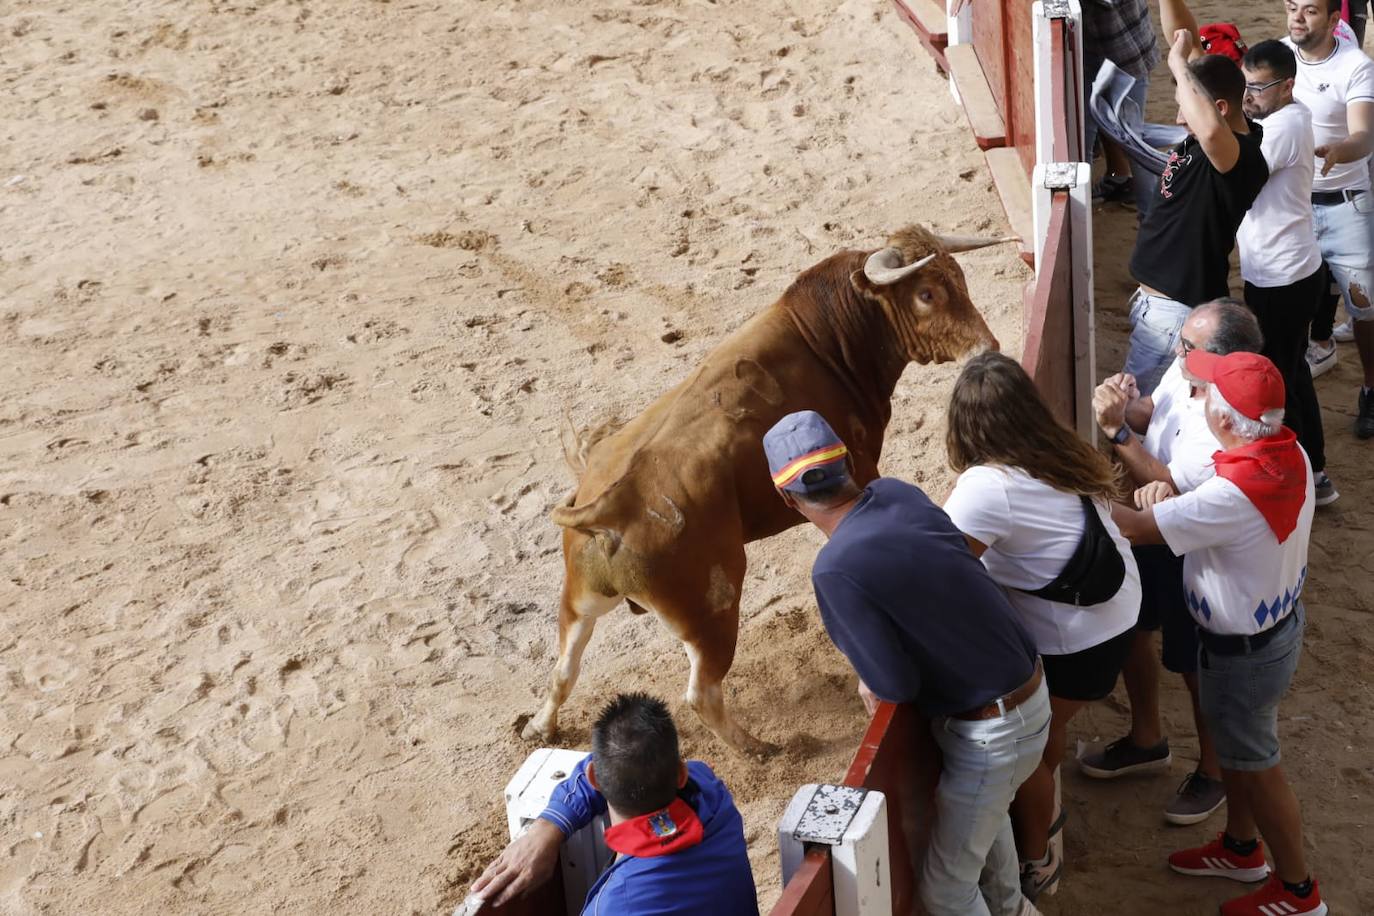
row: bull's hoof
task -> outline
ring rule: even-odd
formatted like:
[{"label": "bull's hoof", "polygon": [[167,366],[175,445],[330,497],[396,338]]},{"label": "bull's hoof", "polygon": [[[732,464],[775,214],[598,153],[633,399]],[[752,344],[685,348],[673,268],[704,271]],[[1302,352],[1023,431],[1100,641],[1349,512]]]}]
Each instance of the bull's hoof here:
[{"label": "bull's hoof", "polygon": [[547,741],[553,739],[556,729],[541,723],[538,717],[520,717],[527,718],[522,727],[518,719],[516,724],[521,738],[527,741]]}]

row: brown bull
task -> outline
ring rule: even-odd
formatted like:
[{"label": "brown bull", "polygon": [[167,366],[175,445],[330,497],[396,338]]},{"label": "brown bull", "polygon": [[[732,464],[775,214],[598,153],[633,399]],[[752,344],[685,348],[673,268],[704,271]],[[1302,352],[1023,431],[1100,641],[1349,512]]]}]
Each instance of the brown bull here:
[{"label": "brown bull", "polygon": [[944,362],[998,344],[968,296],[965,278],[951,253],[994,243],[987,240],[942,238],[914,225],[899,231],[877,252],[844,251],[806,270],[775,303],[731,334],[682,382],[621,428],[595,431],[569,459],[580,478],[574,494],[551,515],[562,528],[565,575],[559,618],[559,653],[546,703],[524,729],[524,737],[553,737],[560,707],[573,688],[595,620],[626,598],[634,611],[654,610],[683,642],[691,667],[686,699],[710,728],[733,748],[757,754],[774,750],[744,730],[726,711],[721,684],[735,656],[746,543],[775,534],[804,521],[775,494],[761,443],[764,433],[787,412],[812,408],[824,416],[848,445],[859,483],[875,479],[894,389],[908,362]]}]

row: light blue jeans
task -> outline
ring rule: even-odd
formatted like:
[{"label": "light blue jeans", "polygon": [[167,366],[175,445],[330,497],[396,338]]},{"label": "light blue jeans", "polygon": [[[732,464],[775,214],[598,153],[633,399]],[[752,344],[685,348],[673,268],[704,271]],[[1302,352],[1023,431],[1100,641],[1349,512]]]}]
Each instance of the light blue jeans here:
[{"label": "light blue jeans", "polygon": [[1129,340],[1129,346],[1123,371],[1134,376],[1141,396],[1150,394],[1176,356],[1176,348],[1182,327],[1191,313],[1189,306],[1166,297],[1149,294],[1138,288],[1129,301],[1130,309],[1129,316],[1132,329]]},{"label": "light blue jeans", "polygon": [[1022,902],[1018,859],[1008,809],[1017,790],[1039,764],[1048,738],[1050,707],[1048,691],[1043,682],[1034,694],[1003,717],[972,722],[940,716],[931,721],[931,729],[944,759],[935,799],[935,821],[923,870],[919,893],[928,916],[1017,916]]},{"label": "light blue jeans", "polygon": [[[1346,310],[1355,320],[1368,321],[1374,318],[1374,268],[1374,191],[1367,191],[1351,200],[1335,204],[1313,206],[1314,226],[1321,253],[1340,289]],[[1362,292],[1363,306],[1352,302],[1352,286]]]}]

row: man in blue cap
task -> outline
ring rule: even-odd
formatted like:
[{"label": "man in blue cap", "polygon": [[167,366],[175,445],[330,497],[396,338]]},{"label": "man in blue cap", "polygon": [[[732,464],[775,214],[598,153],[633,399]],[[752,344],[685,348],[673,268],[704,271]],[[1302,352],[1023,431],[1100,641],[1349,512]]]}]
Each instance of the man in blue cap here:
[{"label": "man in blue cap", "polygon": [[1037,652],[1000,587],[992,580],[947,516],[919,488],[892,478],[880,478],[861,489],[852,478],[846,447],[819,413],[804,410],[784,417],[762,439],[775,487],[784,501],[829,536],[814,564],[812,578],[822,619],[829,635],[858,672],[865,697],[915,705],[927,717],[944,761],[936,793],[936,818],[921,878],[920,896],[929,916],[1024,916],[1036,910],[1023,895],[1008,808],[1017,788],[1036,768],[1047,741],[1050,707]]}]

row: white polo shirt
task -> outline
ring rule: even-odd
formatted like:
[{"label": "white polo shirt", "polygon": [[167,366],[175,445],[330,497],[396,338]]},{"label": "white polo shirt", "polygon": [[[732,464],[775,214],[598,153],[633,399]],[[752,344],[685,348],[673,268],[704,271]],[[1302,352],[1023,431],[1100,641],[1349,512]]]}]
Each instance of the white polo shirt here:
[{"label": "white polo shirt", "polygon": [[1104,504],[1095,503],[1099,517],[1121,553],[1125,564],[1125,578],[1116,596],[1101,604],[1084,607],[1054,602],[1016,589],[1039,589],[1055,579],[1073,555],[1082,536],[1084,521],[1082,503],[1076,495],[1060,491],[1019,469],[999,466],[976,466],[963,471],[943,508],[960,531],[989,546],[981,558],[992,579],[1007,588],[1008,598],[1042,655],[1065,655],[1091,648],[1133,627],[1138,617],[1141,598],[1139,574],[1135,558]]},{"label": "white polo shirt", "polygon": [[1182,374],[1181,360],[1176,359],[1166,371],[1153,393],[1153,411],[1143,442],[1144,449],[1167,467],[1179,492],[1183,493],[1194,489],[1214,474],[1212,455],[1222,447],[1206,423],[1205,399],[1192,397],[1192,386]]},{"label": "white polo shirt", "polygon": [[1309,277],[1320,268],[1322,258],[1314,227],[1311,197],[1314,175],[1314,145],[1311,114],[1301,102],[1293,101],[1260,122],[1263,130],[1261,150],[1269,166],[1270,176],[1243,219],[1237,233],[1242,279],[1255,286],[1269,288],[1286,286]]},{"label": "white polo shirt", "polygon": [[[1297,73],[1294,91],[1294,98],[1307,107],[1311,113],[1315,147],[1341,142],[1348,137],[1347,105],[1354,102],[1374,102],[1374,64],[1352,40],[1338,33],[1332,54],[1320,61],[1305,61],[1288,36],[1282,39],[1297,55]],[[1314,191],[1370,189],[1368,156],[1357,161],[1334,166],[1326,177],[1320,174],[1322,161],[1315,161]]]},{"label": "white polo shirt", "polygon": [[1295,528],[1281,545],[1262,515],[1234,483],[1216,475],[1193,491],[1154,505],[1154,519],[1168,547],[1176,555],[1184,556],[1183,577],[1186,603],[1199,626],[1216,634],[1252,635],[1270,627],[1289,614],[1301,592],[1307,575],[1308,545],[1315,504],[1314,484],[1310,464],[1304,451],[1306,497]]}]

